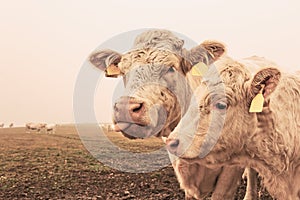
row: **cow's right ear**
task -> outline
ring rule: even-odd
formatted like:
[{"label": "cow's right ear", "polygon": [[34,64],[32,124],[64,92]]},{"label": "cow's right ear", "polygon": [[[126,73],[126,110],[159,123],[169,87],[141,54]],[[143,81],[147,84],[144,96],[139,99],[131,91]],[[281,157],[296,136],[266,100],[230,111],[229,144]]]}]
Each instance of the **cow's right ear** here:
[{"label": "cow's right ear", "polygon": [[210,41],[205,41],[199,45],[194,47],[190,50],[189,51],[184,49],[182,51],[184,59],[190,62],[192,64],[183,66],[183,72],[186,73],[190,71],[193,67],[195,65],[199,64],[204,66],[204,64],[206,68],[217,60],[223,55],[227,52],[226,51],[225,45],[220,42],[216,41],[212,41],[208,40]]},{"label": "cow's right ear", "polygon": [[102,50],[102,51],[94,53],[89,57],[89,61],[96,67],[103,71],[105,71],[105,75],[108,77],[116,77],[121,74],[120,70],[118,67],[118,63],[121,61],[122,55],[117,52],[110,50]]}]

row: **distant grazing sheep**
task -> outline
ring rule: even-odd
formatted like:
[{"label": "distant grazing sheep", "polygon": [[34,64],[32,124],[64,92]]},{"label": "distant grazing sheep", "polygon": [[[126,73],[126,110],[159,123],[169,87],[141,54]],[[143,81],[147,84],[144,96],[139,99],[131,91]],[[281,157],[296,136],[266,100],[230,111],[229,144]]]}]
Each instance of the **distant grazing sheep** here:
[{"label": "distant grazing sheep", "polygon": [[54,124],[48,124],[45,126],[46,132],[46,133],[50,134],[51,132],[51,134],[55,133],[56,129],[56,126],[58,125]]},{"label": "distant grazing sheep", "polygon": [[34,130],[38,132],[40,132],[44,127],[45,129],[46,123],[26,123],[25,128],[26,128],[26,132],[29,132],[30,134],[30,131]]}]

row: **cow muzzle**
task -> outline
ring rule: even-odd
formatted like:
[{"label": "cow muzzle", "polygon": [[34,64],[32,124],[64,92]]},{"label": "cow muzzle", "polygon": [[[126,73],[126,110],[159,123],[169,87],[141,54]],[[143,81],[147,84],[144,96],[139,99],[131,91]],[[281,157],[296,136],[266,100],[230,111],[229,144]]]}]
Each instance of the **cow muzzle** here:
[{"label": "cow muzzle", "polygon": [[167,116],[167,114],[163,107],[163,106],[155,104],[151,105],[142,100],[132,97],[124,96],[117,100],[114,106],[114,115],[115,131],[121,131],[126,137],[131,138],[146,138],[159,133],[162,129],[165,123]]}]

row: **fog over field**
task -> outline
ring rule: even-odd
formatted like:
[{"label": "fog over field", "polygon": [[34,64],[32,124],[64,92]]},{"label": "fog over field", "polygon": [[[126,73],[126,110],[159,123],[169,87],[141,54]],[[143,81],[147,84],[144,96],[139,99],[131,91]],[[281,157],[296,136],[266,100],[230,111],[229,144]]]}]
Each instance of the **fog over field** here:
[{"label": "fog over field", "polygon": [[[277,63],[288,71],[300,70],[300,63],[298,57],[300,50],[299,29],[300,11],[300,2],[295,0],[285,1],[261,1],[257,0],[249,1],[239,1],[235,0],[223,1],[218,0],[208,1],[192,0],[188,1],[170,0],[163,1],[155,0],[143,2],[136,0],[115,0],[111,1],[93,0],[87,2],[66,0],[62,1],[39,1],[33,0],[21,1],[14,0],[1,2],[0,13],[1,35],[0,40],[0,90],[1,94],[0,109],[0,122],[7,124],[13,122],[17,125],[22,125],[27,122],[68,123],[74,121],[73,114],[73,92],[79,71],[90,53],[101,44],[112,37],[127,31],[144,28],[162,28],[171,30],[185,35],[198,43],[207,39],[214,39],[224,42],[227,46],[229,55],[235,58],[241,58],[254,55],[263,56]],[[109,122],[111,118],[111,102],[116,82],[104,79],[99,82],[95,95],[95,110],[98,122]],[[101,74],[95,69],[95,73]]]}]

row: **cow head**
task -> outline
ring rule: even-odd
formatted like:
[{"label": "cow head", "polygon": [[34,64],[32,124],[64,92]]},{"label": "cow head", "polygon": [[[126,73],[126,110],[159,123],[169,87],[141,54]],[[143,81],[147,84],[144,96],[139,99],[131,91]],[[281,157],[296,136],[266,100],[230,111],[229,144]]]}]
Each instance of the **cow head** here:
[{"label": "cow head", "polygon": [[182,158],[193,159],[206,157],[201,161],[211,164],[217,164],[224,163],[242,151],[255,132],[257,124],[257,116],[260,111],[256,112],[250,112],[250,108],[253,101],[257,101],[257,95],[263,96],[260,102],[264,113],[268,108],[271,96],[274,94],[281,75],[279,70],[272,67],[264,68],[257,72],[252,79],[250,72],[241,64],[229,58],[215,64],[216,69],[209,69],[206,78],[197,90],[197,101],[190,108],[166,141],[168,150],[172,153]]},{"label": "cow head", "polygon": [[95,66],[105,72],[107,77],[113,77],[122,76],[125,87],[125,93],[115,103],[113,121],[117,130],[121,131],[126,136],[130,138],[145,138],[153,135],[158,136],[168,136],[178,123],[188,107],[191,95],[191,91],[185,77],[192,67],[199,62],[203,62],[209,65],[219,58],[225,51],[224,46],[217,42],[205,42],[189,50],[183,49],[184,41],[178,38],[170,32],[165,30],[150,30],[139,35],[135,40],[133,48],[128,52],[123,54],[110,50],[105,50],[94,53],[90,56],[90,62]]}]

